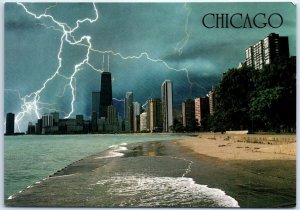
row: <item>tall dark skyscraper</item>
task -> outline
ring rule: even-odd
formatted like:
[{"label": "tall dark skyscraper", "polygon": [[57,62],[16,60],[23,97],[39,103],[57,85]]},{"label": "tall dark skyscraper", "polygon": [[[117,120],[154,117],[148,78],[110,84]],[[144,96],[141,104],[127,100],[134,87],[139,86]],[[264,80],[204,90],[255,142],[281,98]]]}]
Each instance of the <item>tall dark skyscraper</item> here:
[{"label": "tall dark skyscraper", "polygon": [[7,113],[6,118],[6,135],[13,135],[14,133],[14,128],[15,114],[11,113]]},{"label": "tall dark skyscraper", "polygon": [[107,117],[107,107],[112,105],[113,104],[112,99],[112,88],[111,77],[111,73],[109,72],[103,72],[101,75],[101,83],[100,100],[100,112],[99,110],[100,115],[99,118],[103,117]]}]

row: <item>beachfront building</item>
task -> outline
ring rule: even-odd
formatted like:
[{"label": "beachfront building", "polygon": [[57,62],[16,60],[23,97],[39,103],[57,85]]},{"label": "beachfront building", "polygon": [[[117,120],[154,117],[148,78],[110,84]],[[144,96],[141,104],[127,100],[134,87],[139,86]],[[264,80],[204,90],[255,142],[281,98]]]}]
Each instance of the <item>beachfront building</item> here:
[{"label": "beachfront building", "polygon": [[193,128],[195,123],[195,101],[191,99],[188,99],[182,103],[182,118],[183,126],[187,128]]},{"label": "beachfront building", "polygon": [[173,123],[173,94],[172,81],[170,80],[165,80],[162,85],[161,89],[162,99],[162,106],[163,124],[163,130],[164,132],[168,132],[172,131]]},{"label": "beachfront building", "polygon": [[195,118],[198,123],[199,126],[201,126],[201,122],[204,117],[208,116],[209,112],[209,98],[207,97],[197,97],[199,98],[195,98]]},{"label": "beachfront building", "polygon": [[282,37],[275,33],[271,33],[266,37],[255,44],[246,49],[246,65],[249,66],[253,67],[256,69],[262,69],[265,64],[270,64],[274,63],[275,60],[279,58],[285,58],[285,59],[289,58],[289,50],[288,37]]}]

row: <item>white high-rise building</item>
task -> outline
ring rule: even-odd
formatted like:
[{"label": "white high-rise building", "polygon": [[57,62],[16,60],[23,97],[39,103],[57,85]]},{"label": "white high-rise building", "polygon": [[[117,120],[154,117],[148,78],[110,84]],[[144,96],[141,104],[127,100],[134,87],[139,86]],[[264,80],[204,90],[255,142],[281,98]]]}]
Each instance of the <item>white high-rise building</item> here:
[{"label": "white high-rise building", "polygon": [[171,132],[171,129],[173,125],[173,98],[172,81],[170,80],[165,80],[162,85],[161,89],[162,95],[162,105],[163,123],[163,131],[166,132]]}]

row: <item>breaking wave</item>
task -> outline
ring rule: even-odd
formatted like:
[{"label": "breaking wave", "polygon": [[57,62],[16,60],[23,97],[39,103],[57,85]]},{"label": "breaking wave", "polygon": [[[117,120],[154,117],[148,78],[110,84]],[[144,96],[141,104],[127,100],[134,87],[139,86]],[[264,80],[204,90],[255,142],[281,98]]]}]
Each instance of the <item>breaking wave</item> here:
[{"label": "breaking wave", "polygon": [[150,177],[143,175],[136,175],[132,176],[115,176],[104,179],[92,185],[93,186],[101,185],[101,189],[105,188],[108,195],[118,196],[118,206],[121,207],[239,207],[238,202],[233,198],[229,196],[222,190],[214,188],[210,188],[205,185],[197,184],[192,178],[180,177]]}]

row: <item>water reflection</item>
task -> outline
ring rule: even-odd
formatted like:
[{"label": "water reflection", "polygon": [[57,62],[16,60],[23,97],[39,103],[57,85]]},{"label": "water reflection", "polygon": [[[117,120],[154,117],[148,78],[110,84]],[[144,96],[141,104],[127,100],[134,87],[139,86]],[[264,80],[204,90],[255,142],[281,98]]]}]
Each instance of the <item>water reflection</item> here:
[{"label": "water reflection", "polygon": [[124,157],[129,157],[146,156],[152,157],[159,156],[164,156],[165,146],[160,143],[162,142],[150,142],[148,143],[143,145],[133,146],[131,150],[130,148],[124,155]]}]

